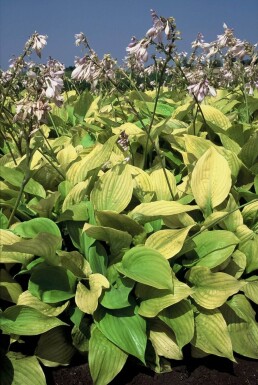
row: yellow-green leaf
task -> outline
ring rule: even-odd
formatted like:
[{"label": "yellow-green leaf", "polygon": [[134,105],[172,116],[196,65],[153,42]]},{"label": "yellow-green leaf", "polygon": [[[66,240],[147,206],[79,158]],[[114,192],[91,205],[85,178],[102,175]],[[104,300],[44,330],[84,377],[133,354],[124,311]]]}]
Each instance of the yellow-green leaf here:
[{"label": "yellow-green leaf", "polygon": [[[173,200],[177,192],[176,185],[176,181],[174,175],[168,170],[159,169],[154,171],[150,174],[150,176],[151,182],[155,191],[157,200],[166,200],[168,201]],[[170,190],[168,186],[168,182],[172,191],[172,197],[171,195]],[[166,177],[165,175],[166,172]]]},{"label": "yellow-green leaf", "polygon": [[232,345],[226,322],[221,313],[218,309],[210,310],[203,309],[199,309],[199,311],[195,317],[195,334],[192,343],[194,346],[209,354],[212,354],[230,359],[231,361],[235,362],[234,358],[233,353]]},{"label": "yellow-green leaf", "polygon": [[120,164],[116,165],[102,176],[95,185],[91,193],[91,200],[96,210],[108,210],[115,211],[119,213],[125,209],[128,205],[132,197],[133,189],[133,183],[131,174],[126,164]]},{"label": "yellow-green leaf", "polygon": [[136,294],[141,300],[139,311],[139,315],[140,314],[145,317],[154,317],[164,309],[181,301],[191,295],[193,291],[189,286],[174,277],[173,281],[174,285],[174,290],[172,294],[170,290],[159,290],[154,288],[150,288],[146,286],[137,284],[136,288]]},{"label": "yellow-green leaf", "polygon": [[197,162],[192,173],[191,184],[192,192],[196,202],[205,213],[207,217],[212,212],[214,207],[216,207],[224,201],[228,195],[231,187],[231,172],[227,162],[214,148],[210,148]]},{"label": "yellow-green leaf", "polygon": [[182,360],[183,358],[182,352],[177,343],[175,335],[171,328],[170,328],[164,323],[158,319],[153,319],[150,323],[149,337],[155,350],[158,355],[171,359],[178,360]]},{"label": "yellow-green leaf", "polygon": [[90,371],[94,385],[106,385],[110,383],[116,375],[120,372],[124,365],[127,359],[128,355],[122,350],[113,343],[96,327],[94,327],[91,333],[91,337],[89,343],[89,365]]},{"label": "yellow-green leaf", "polygon": [[214,309],[224,304],[228,297],[238,292],[244,284],[239,281],[230,275],[220,272],[216,273],[212,273],[208,267],[197,266],[190,269],[187,273],[187,278],[193,286],[193,292],[191,295],[192,297],[198,304],[207,309]]},{"label": "yellow-green leaf", "polygon": [[146,222],[169,217],[178,214],[190,211],[197,210],[199,206],[184,205],[178,202],[172,201],[165,201],[161,200],[161,201],[152,202],[148,203],[143,203],[139,205],[129,213],[129,216],[136,221],[145,223]]},{"label": "yellow-green leaf", "polygon": [[193,226],[189,226],[183,229],[169,230],[166,229],[158,231],[154,233],[146,240],[145,245],[158,251],[167,259],[174,257],[182,248],[189,231]]}]

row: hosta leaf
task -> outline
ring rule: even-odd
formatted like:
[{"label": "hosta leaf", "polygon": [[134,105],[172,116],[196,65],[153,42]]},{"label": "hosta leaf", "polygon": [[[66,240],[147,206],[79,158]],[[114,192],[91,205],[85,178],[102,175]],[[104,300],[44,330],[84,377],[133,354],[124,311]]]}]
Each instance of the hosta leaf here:
[{"label": "hosta leaf", "polygon": [[58,251],[57,254],[59,255],[60,259],[60,263],[63,268],[67,269],[73,273],[76,277],[80,278],[84,278],[89,276],[92,272],[89,262],[85,259],[85,257],[77,251],[72,251],[68,252],[64,251]]},{"label": "hosta leaf", "polygon": [[29,262],[34,257],[32,253],[22,253],[18,251],[4,251],[3,249],[4,245],[11,245],[16,243],[17,242],[22,241],[20,240],[22,239],[12,232],[8,230],[6,230],[0,229],[0,262],[3,263],[20,263],[25,264]]},{"label": "hosta leaf", "polygon": [[28,336],[38,335],[58,326],[67,325],[57,318],[53,317],[49,317],[44,315],[37,310],[23,305],[16,305],[8,308],[0,314],[0,326],[4,334],[14,334]]},{"label": "hosta leaf", "polygon": [[193,292],[191,295],[192,297],[198,304],[207,309],[214,309],[224,304],[228,297],[238,292],[242,288],[243,284],[233,277],[225,273],[220,272],[216,273],[212,273],[208,267],[197,266],[190,269],[187,273],[187,278],[189,282],[193,284]]},{"label": "hosta leaf", "polygon": [[169,289],[173,290],[173,285],[170,266],[167,260],[158,252],[152,249],[145,246],[139,246],[132,248],[124,254],[122,262],[116,264],[115,266],[120,273],[136,281],[156,288],[163,289]]},{"label": "hosta leaf", "polygon": [[158,355],[171,359],[178,360],[182,360],[183,356],[181,350],[177,344],[175,335],[171,328],[169,328],[166,324],[162,322],[158,319],[150,320],[149,340],[150,339],[155,350]]},{"label": "hosta leaf", "polygon": [[197,162],[192,173],[191,184],[192,192],[196,202],[204,212],[207,217],[217,205],[223,202],[228,195],[231,187],[231,172],[227,162],[214,148],[210,148]]},{"label": "hosta leaf", "polygon": [[147,222],[168,217],[182,213],[198,209],[198,206],[183,205],[183,204],[173,201],[155,201],[157,202],[143,203],[139,205],[134,209],[130,212],[129,216],[136,221],[144,223]]},{"label": "hosta leaf", "polygon": [[257,226],[258,220],[258,201],[256,201],[251,203],[247,206],[245,206],[242,212],[243,217],[245,224],[248,224],[250,228]]},{"label": "hosta leaf", "polygon": [[71,344],[67,335],[66,331],[64,327],[56,327],[41,335],[36,348],[35,354],[38,358],[45,366],[52,367],[56,367],[60,365],[68,365],[71,359],[75,352],[74,348]]},{"label": "hosta leaf", "polygon": [[189,301],[183,300],[167,308],[160,312],[158,316],[162,321],[172,329],[175,334],[177,343],[180,349],[191,341],[194,335],[194,315],[192,307]]},{"label": "hosta leaf", "polygon": [[75,148],[70,144],[68,144],[61,150],[57,153],[57,158],[58,162],[64,170],[75,160],[77,159],[78,155]]},{"label": "hosta leaf", "polygon": [[115,284],[110,287],[110,290],[105,290],[102,294],[100,301],[101,305],[109,309],[118,309],[130,306],[130,303],[128,297],[133,288],[133,287],[135,283],[134,281],[128,278],[122,278],[118,277],[115,283]]},{"label": "hosta leaf", "polygon": [[29,291],[25,291],[19,296],[18,300],[17,305],[24,305],[33,308],[37,310],[44,315],[51,317],[56,316],[60,314],[68,307],[69,303],[68,301],[63,304],[59,306],[53,305],[48,304],[43,302],[36,297],[32,295]]},{"label": "hosta leaf", "polygon": [[19,252],[27,254],[33,254],[37,256],[45,258],[48,262],[53,264],[57,263],[55,256],[55,252],[60,245],[60,239],[61,238],[49,233],[39,233],[35,238],[31,239],[21,240],[16,242],[12,244],[3,246],[3,251],[10,252]]},{"label": "hosta leaf", "polygon": [[241,242],[238,249],[246,255],[246,263],[247,261],[246,269],[246,273],[250,273],[258,269],[258,234],[256,234],[249,230],[247,233],[248,237],[250,238],[250,234],[251,235],[251,239],[246,239],[248,240]]},{"label": "hosta leaf", "polygon": [[218,309],[210,310],[203,309],[199,309],[199,311],[195,317],[195,334],[193,339],[191,343],[196,347],[207,353],[228,358],[232,361],[236,362],[235,361],[233,353],[232,345],[226,322],[221,313]]},{"label": "hosta leaf", "polygon": [[134,308],[128,308],[117,310],[105,310],[102,308],[98,308],[94,314],[94,321],[101,332],[112,342],[122,350],[140,359],[145,365],[145,351],[147,342],[146,327],[146,321],[136,313]]},{"label": "hosta leaf", "polygon": [[248,278],[245,280],[246,284],[247,285],[243,286],[242,290],[245,294],[247,298],[251,299],[254,303],[258,304],[258,276],[253,276],[249,278]]},{"label": "hosta leaf", "polygon": [[139,310],[139,314],[145,317],[154,317],[158,314],[164,309],[181,301],[185,298],[192,294],[192,290],[189,286],[175,278],[173,280],[174,286],[174,290],[173,294],[168,290],[160,290],[137,284],[136,293],[138,297],[142,299]]},{"label": "hosta leaf", "polygon": [[154,190],[150,176],[143,170],[138,167],[132,166],[133,165],[128,165],[128,167],[131,173],[133,180],[133,194],[139,201],[143,203],[145,202],[146,203],[151,201],[154,195]]},{"label": "hosta leaf", "polygon": [[75,185],[69,192],[65,198],[62,207],[62,211],[64,212],[72,206],[77,203],[78,203],[82,202],[85,198],[86,194],[87,195],[90,182],[90,178],[85,181],[80,182]]},{"label": "hosta leaf", "polygon": [[110,244],[110,249],[112,254],[116,255],[124,248],[129,248],[130,245],[132,241],[132,237],[127,231],[123,231],[111,228],[112,227],[97,226],[91,225],[87,223],[83,226],[83,231],[89,236],[97,240],[101,240],[105,241],[109,246]]},{"label": "hosta leaf", "polygon": [[16,303],[17,303],[19,295],[22,293],[22,288],[19,283],[17,283],[5,269],[0,269],[0,299],[11,302]]},{"label": "hosta leaf", "polygon": [[207,123],[210,127],[214,129],[215,132],[222,132],[222,133],[229,129],[231,127],[231,123],[227,116],[225,115],[219,110],[209,105],[202,105],[201,109]]},{"label": "hosta leaf", "polygon": [[38,234],[41,232],[45,233],[49,233],[61,238],[61,233],[58,227],[55,222],[47,218],[34,218],[30,220],[22,222],[23,223],[16,224],[13,230],[14,233],[23,238],[33,238]]},{"label": "hosta leaf", "polygon": [[76,278],[70,271],[58,266],[44,266],[34,270],[31,275],[28,286],[30,293],[42,301],[48,303],[55,303],[66,300],[72,298],[75,294]]},{"label": "hosta leaf", "polygon": [[187,236],[189,231],[193,226],[189,226],[183,229],[175,230],[168,230],[166,229],[158,231],[154,233],[146,240],[145,245],[158,251],[167,259],[174,257],[181,249]]},{"label": "hosta leaf", "polygon": [[[1,166],[0,167],[0,176],[9,183],[14,186],[18,188],[21,186],[24,178],[24,175],[22,171],[12,168]],[[45,190],[42,185],[33,179],[31,178],[25,186],[24,188],[24,192],[37,196],[44,198],[46,197],[46,193]]]},{"label": "hosta leaf", "polygon": [[89,282],[90,290],[80,282],[78,283],[75,297],[75,301],[80,310],[88,314],[93,314],[96,309],[97,309],[98,305],[98,300],[101,294],[103,288],[109,288],[110,284],[106,277],[98,273],[89,275]]},{"label": "hosta leaf", "polygon": [[80,161],[73,163],[67,172],[67,179],[75,184],[86,180],[88,173],[92,170],[100,168],[103,164],[109,160],[113,147],[118,138],[119,137],[115,135],[108,139],[103,146],[100,142],[95,146],[91,152]]},{"label": "hosta leaf", "polygon": [[128,205],[132,197],[133,187],[133,183],[132,179],[131,174],[126,164],[118,164],[104,174],[98,181],[95,185],[91,193],[91,200],[96,210],[109,210],[119,212],[123,211]]},{"label": "hosta leaf", "polygon": [[232,299],[225,304],[221,309],[224,317],[227,323],[230,336],[232,342],[233,350],[239,354],[255,359],[258,359],[258,325],[255,321],[255,312],[252,308],[249,302],[244,295],[235,295]]},{"label": "hosta leaf", "polygon": [[92,379],[95,385],[106,385],[110,383],[116,375],[120,372],[124,365],[127,359],[128,355],[122,350],[113,343],[96,327],[94,327],[91,333],[91,337],[89,343],[89,366]]},{"label": "hosta leaf", "polygon": [[34,356],[25,357],[18,353],[10,352],[4,358],[1,364],[0,381],[1,385],[19,385],[17,384],[35,385],[35,379],[37,379],[37,385],[47,385],[45,376],[43,371],[36,357]]},{"label": "hosta leaf", "polygon": [[238,250],[236,250],[232,255],[232,256],[229,263],[228,264],[224,270],[223,268],[223,272],[229,274],[233,276],[237,279],[241,277],[241,276],[244,272],[246,267],[246,258],[245,254]]},{"label": "hosta leaf", "polygon": [[[196,246],[194,249],[197,255],[197,259],[195,259],[193,263],[197,266],[205,266],[211,268],[213,268],[220,265],[230,257],[239,241],[238,239],[232,232],[224,230],[214,230],[212,231],[205,231],[193,238],[193,242],[194,242]],[[187,259],[186,264],[187,266]]]},{"label": "hosta leaf", "polygon": [[119,214],[115,212],[106,210],[104,211],[96,211],[96,216],[102,226],[114,228],[114,229],[124,231],[122,232],[127,232],[133,236],[136,236],[140,234],[144,233],[144,227],[140,225],[135,221],[128,217],[127,215],[123,214]]},{"label": "hosta leaf", "polygon": [[[166,177],[163,169],[159,169],[154,171],[150,174],[151,183],[156,194],[156,200],[173,200],[177,192],[176,185],[176,181],[174,176],[169,170],[165,169],[166,175]],[[168,186],[168,182],[172,191],[172,197],[170,191],[170,190]]]}]

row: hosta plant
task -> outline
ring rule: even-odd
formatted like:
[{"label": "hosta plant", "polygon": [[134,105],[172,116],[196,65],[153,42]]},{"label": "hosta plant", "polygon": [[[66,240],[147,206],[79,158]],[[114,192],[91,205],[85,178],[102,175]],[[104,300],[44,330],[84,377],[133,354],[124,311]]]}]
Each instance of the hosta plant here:
[{"label": "hosta plant", "polygon": [[[257,125],[258,95],[255,89],[255,54],[247,43],[243,47],[226,25],[224,37],[210,44],[204,71],[214,79],[214,87],[209,83],[200,68],[202,61],[191,56],[189,66],[183,67],[174,46],[177,36],[174,19],[160,18],[152,11],[153,25],[143,40],[132,42],[128,49],[132,73],[118,68],[113,72],[115,64],[108,56],[100,62],[82,33],[77,36],[77,43],[84,43],[90,54],[77,63],[72,78],[92,82],[92,91],[86,90],[79,95],[74,89],[60,94],[63,70],[56,61],[37,68],[23,62],[24,57],[20,57],[13,72],[2,74],[3,97],[1,107],[2,156],[0,161],[1,207],[0,219],[1,267],[0,297],[1,301],[0,326],[1,384],[8,385],[26,382],[30,385],[47,383],[42,368],[69,364],[73,356],[79,353],[88,361],[92,379],[96,385],[107,385],[123,368],[129,355],[158,373],[171,370],[173,360],[182,360],[185,346],[190,346],[193,359],[211,354],[236,361],[235,353],[258,360],[258,327],[256,311],[258,303],[258,136]],[[219,84],[211,70],[209,57],[227,47],[225,66],[230,64],[230,54],[241,60],[240,47],[251,55],[249,71],[241,67],[249,83],[236,84],[234,76],[242,64],[239,60],[227,70],[231,71],[230,88],[226,89],[226,76]],[[151,43],[160,52],[167,54],[164,60],[156,63],[157,84],[149,84],[150,77],[146,78],[141,91],[137,88]],[[42,48],[46,42],[44,36],[36,34],[26,49]],[[17,70],[24,65],[30,71],[21,91]],[[182,75],[171,90],[164,74]],[[200,37],[193,45],[194,49],[208,47]],[[193,76],[198,76],[200,81],[193,86]],[[159,40],[163,32],[168,45]],[[139,78],[134,76],[138,64]],[[91,65],[93,72],[85,71]],[[37,104],[38,98],[46,104]]]}]

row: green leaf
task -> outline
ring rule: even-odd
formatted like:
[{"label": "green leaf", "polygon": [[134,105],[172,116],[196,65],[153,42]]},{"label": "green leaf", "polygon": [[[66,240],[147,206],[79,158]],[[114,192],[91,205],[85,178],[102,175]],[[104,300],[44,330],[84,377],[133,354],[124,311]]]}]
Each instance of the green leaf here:
[{"label": "green leaf", "polygon": [[67,325],[57,318],[53,317],[49,317],[44,315],[40,312],[34,309],[27,306],[21,305],[16,305],[8,308],[0,314],[0,326],[4,334],[12,334],[28,336],[38,335],[58,326]]},{"label": "green leaf", "polygon": [[3,245],[3,251],[10,252],[19,252],[32,255],[34,255],[45,258],[49,263],[53,264],[57,264],[59,262],[55,256],[55,252],[60,245],[60,237],[58,237],[49,233],[39,233],[36,237],[32,239],[22,240],[9,245]]},{"label": "green leaf", "polygon": [[131,174],[126,164],[118,164],[104,174],[98,181],[95,185],[91,193],[90,198],[96,210],[108,210],[115,211],[119,213],[125,209],[128,205],[132,197],[133,189],[133,182]]},{"label": "green leaf", "polygon": [[35,354],[40,361],[46,366],[51,367],[56,367],[60,365],[67,365],[70,363],[71,359],[75,352],[74,348],[71,344],[69,340],[68,336],[64,327],[57,327],[52,329],[41,335],[36,348]]},{"label": "green leaf", "polygon": [[114,285],[111,286],[109,290],[104,291],[100,300],[101,305],[109,309],[118,309],[130,306],[131,305],[128,299],[129,294],[132,290],[135,283],[133,280],[126,278],[122,278],[118,277]]},{"label": "green leaf", "polygon": [[169,289],[173,290],[173,285],[170,265],[166,259],[158,252],[152,249],[145,246],[140,246],[132,248],[124,254],[123,258],[121,263],[117,263],[115,266],[120,273],[136,281],[156,288],[163,289]]},{"label": "green leaf", "polygon": [[213,268],[220,265],[229,258],[232,254],[236,246],[239,242],[239,240],[232,232],[224,230],[215,230],[211,231],[205,231],[198,235],[193,238],[193,242],[194,242],[196,246],[194,249],[197,255],[196,257],[192,256],[193,262],[188,263],[186,258],[184,265],[191,265],[191,263],[197,266],[205,266],[211,268]]},{"label": "green leaf", "polygon": [[206,151],[202,157],[197,162],[192,173],[191,183],[191,187],[195,200],[198,205],[204,212],[207,217],[211,213],[213,209],[224,201],[228,195],[232,184],[231,177],[231,172],[227,160],[212,147]]},{"label": "green leaf", "polygon": [[33,238],[41,232],[45,233],[49,233],[61,238],[61,233],[56,223],[51,220],[47,218],[34,218],[30,220],[22,222],[23,223],[16,224],[13,230],[14,233],[23,238]]},{"label": "green leaf", "polygon": [[161,311],[158,316],[162,321],[172,329],[175,334],[178,345],[180,349],[191,341],[194,335],[194,315],[192,307],[189,301],[185,300],[181,300],[181,301]]},{"label": "green leaf", "polygon": [[220,272],[216,273],[212,273],[208,267],[196,266],[187,271],[186,277],[193,286],[193,292],[191,295],[194,300],[201,306],[207,309],[214,309],[224,304],[228,297],[238,292],[244,284],[240,282],[233,277],[227,274]]},{"label": "green leaf", "polygon": [[174,286],[173,295],[170,290],[163,290],[147,287],[149,286],[141,285],[137,284],[136,289],[136,296],[142,299],[138,313],[145,317],[154,317],[160,313],[164,309],[181,301],[185,298],[192,294],[193,290],[187,285],[174,277],[173,280]]},{"label": "green leaf", "polygon": [[236,362],[234,358],[233,353],[232,345],[226,322],[221,313],[218,309],[210,310],[203,309],[199,309],[199,310],[195,317],[195,332],[194,337],[191,343],[197,348],[209,354],[212,354],[230,359],[231,361]]},{"label": "green leaf", "polygon": [[36,357],[34,356],[27,357],[23,356],[19,353],[9,352],[4,358],[1,367],[0,376],[0,381],[1,385],[18,385],[22,384],[31,385],[35,385],[35,379],[37,379],[37,385],[47,385],[45,376],[43,371]]},{"label": "green leaf", "polygon": [[[0,166],[0,177],[1,177],[9,183],[15,187],[16,187],[20,188],[22,184],[24,177],[24,176],[23,172],[17,169],[7,167],[3,166]],[[45,198],[46,194],[45,190],[42,185],[33,179],[31,178],[25,186],[24,191],[25,192],[35,196],[40,196],[38,197]]]},{"label": "green leaf", "polygon": [[132,241],[132,236],[128,232],[115,229],[108,227],[100,226],[96,226],[85,223],[83,230],[88,236],[93,238],[97,240],[101,240],[106,242],[110,247],[111,254],[115,255],[115,256],[119,254],[123,248],[129,248]]},{"label": "green leaf", "polygon": [[244,295],[235,295],[232,299],[225,304],[221,309],[223,315],[227,323],[229,332],[233,347],[234,351],[241,355],[255,359],[258,359],[258,325],[255,319],[255,312],[251,306],[249,302]]},{"label": "green leaf", "polygon": [[135,221],[130,218],[126,215],[111,211],[106,210],[104,211],[96,211],[96,216],[102,226],[109,227],[126,232],[127,232],[133,236],[136,236],[140,234],[144,233],[144,227],[140,225]]},{"label": "green leaf", "polygon": [[19,263],[26,264],[31,260],[33,259],[33,254],[31,253],[21,253],[20,250],[16,251],[15,249],[12,253],[12,251],[5,251],[3,250],[5,246],[11,245],[17,242],[21,241],[21,238],[14,234],[12,231],[0,229],[0,262],[3,263]]},{"label": "green leaf", "polygon": [[134,308],[128,308],[116,310],[104,310],[100,306],[94,314],[94,320],[101,332],[112,342],[122,350],[140,359],[145,365],[145,351],[147,342],[146,327],[146,323],[144,319],[136,313]]},{"label": "green leaf", "polygon": [[74,104],[74,115],[81,121],[83,121],[84,118],[86,113],[90,107],[94,99],[91,93],[87,90],[85,90],[77,99],[75,103]]},{"label": "green leaf", "polygon": [[19,283],[17,283],[5,269],[0,269],[0,299],[11,302],[16,303],[17,303],[19,295],[22,293],[22,288]]},{"label": "green leaf", "polygon": [[69,299],[75,296],[75,288],[77,280],[76,278],[70,271],[58,266],[44,266],[36,269],[32,272],[31,277],[29,281],[28,288],[30,293],[42,301],[48,303],[55,303]]},{"label": "green leaf", "polygon": [[110,383],[116,375],[120,372],[124,365],[127,359],[128,355],[122,350],[113,343],[96,327],[94,327],[91,333],[91,337],[89,343],[89,365],[90,371],[94,385],[106,385]]}]

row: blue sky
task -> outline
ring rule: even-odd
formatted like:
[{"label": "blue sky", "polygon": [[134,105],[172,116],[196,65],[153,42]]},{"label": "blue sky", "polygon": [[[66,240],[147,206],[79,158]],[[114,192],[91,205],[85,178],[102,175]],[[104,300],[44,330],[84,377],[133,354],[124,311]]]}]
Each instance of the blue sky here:
[{"label": "blue sky", "polygon": [[241,39],[245,39],[254,43],[258,42],[258,0],[149,0],[35,0],[0,0],[0,67],[6,70],[10,56],[21,53],[25,42],[34,31],[48,35],[48,43],[43,52],[42,58],[43,62],[50,56],[59,60],[67,66],[73,65],[74,57],[81,55],[81,50],[74,45],[74,33],[84,32],[93,48],[101,58],[104,53],[109,53],[121,62],[126,54],[125,48],[134,34],[138,38],[142,38],[152,24],[150,12],[151,7],[160,15],[167,17],[171,16],[175,17],[178,29],[182,32],[183,40],[180,44],[180,50],[189,52],[191,43],[199,32],[203,33],[206,41],[213,41],[217,35],[223,33],[223,22],[235,30],[235,35]]}]

